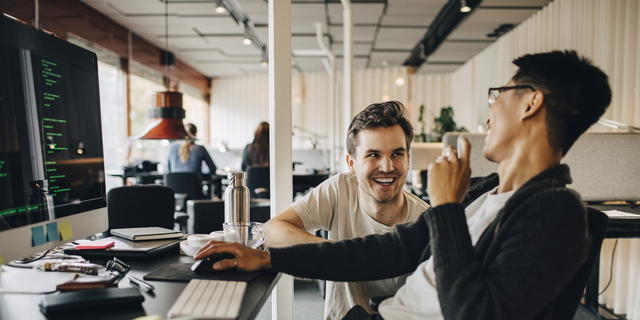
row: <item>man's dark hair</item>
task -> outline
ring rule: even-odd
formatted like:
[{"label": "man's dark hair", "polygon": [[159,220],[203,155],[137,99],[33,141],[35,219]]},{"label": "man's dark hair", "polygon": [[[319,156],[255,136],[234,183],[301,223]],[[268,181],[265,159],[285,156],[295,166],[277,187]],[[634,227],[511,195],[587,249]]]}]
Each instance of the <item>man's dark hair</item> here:
[{"label": "man's dark hair", "polygon": [[407,153],[410,149],[410,145],[414,136],[414,130],[410,122],[407,117],[406,109],[403,104],[397,101],[390,101],[386,102],[372,104],[356,115],[353,119],[349,127],[346,141],[348,154],[355,156],[357,147],[359,143],[358,138],[358,134],[361,130],[382,127],[390,127],[398,125],[402,128],[405,136]]},{"label": "man's dark hair", "polygon": [[593,65],[590,60],[584,57],[579,57],[575,51],[553,51],[548,53],[528,54],[514,60],[513,63],[519,68],[513,78],[516,83],[530,85],[544,94],[544,103],[547,112],[546,120],[549,144],[555,150],[561,150],[564,156],[576,140],[592,125],[598,121],[610,104],[612,94],[607,75],[601,70]]}]

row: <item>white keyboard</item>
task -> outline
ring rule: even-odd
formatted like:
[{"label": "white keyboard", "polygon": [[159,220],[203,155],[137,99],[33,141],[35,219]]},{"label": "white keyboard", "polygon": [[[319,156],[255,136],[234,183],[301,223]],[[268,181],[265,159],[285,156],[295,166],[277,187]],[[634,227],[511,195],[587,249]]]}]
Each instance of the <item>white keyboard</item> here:
[{"label": "white keyboard", "polygon": [[247,284],[246,282],[192,279],[182,292],[176,301],[170,309],[168,313],[168,318],[176,318],[186,316],[192,316],[204,319],[235,319],[238,317]]}]

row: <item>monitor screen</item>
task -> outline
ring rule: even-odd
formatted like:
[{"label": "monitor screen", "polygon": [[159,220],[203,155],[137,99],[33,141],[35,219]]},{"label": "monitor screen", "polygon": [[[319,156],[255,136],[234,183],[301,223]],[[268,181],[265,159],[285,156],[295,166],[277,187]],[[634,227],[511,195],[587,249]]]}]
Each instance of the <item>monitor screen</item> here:
[{"label": "monitor screen", "polygon": [[0,17],[0,114],[0,254],[5,261],[47,249],[68,241],[104,231],[108,228],[107,221],[104,170],[98,83],[97,60],[95,54],[44,32],[5,17]]}]

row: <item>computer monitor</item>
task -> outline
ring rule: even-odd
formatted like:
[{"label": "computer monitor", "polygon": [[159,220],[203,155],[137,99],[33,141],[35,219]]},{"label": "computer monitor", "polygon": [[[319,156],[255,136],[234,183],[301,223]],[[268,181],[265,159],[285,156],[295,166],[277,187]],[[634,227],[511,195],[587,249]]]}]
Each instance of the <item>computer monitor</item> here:
[{"label": "computer monitor", "polygon": [[6,17],[0,17],[0,231],[0,255],[5,261],[20,258],[81,238],[108,230],[108,225],[99,98],[97,59],[95,54],[37,29]]}]

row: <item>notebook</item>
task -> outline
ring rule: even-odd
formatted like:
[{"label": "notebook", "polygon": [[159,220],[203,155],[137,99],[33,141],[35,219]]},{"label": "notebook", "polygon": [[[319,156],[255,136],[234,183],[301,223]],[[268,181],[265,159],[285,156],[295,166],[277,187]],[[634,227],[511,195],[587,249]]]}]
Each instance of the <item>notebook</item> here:
[{"label": "notebook", "polygon": [[152,258],[169,253],[179,253],[179,243],[183,238],[161,240],[141,241],[131,241],[116,237],[108,237],[101,240],[109,240],[115,242],[113,247],[105,249],[83,249],[85,250],[68,249],[64,251],[67,254],[79,255],[85,257],[101,257],[136,258]]},{"label": "notebook", "polygon": [[143,227],[141,228],[131,228],[111,229],[111,234],[115,236],[129,240],[136,241],[148,240],[169,239],[178,238],[182,237],[182,232],[174,230],[164,228],[160,227]]}]

